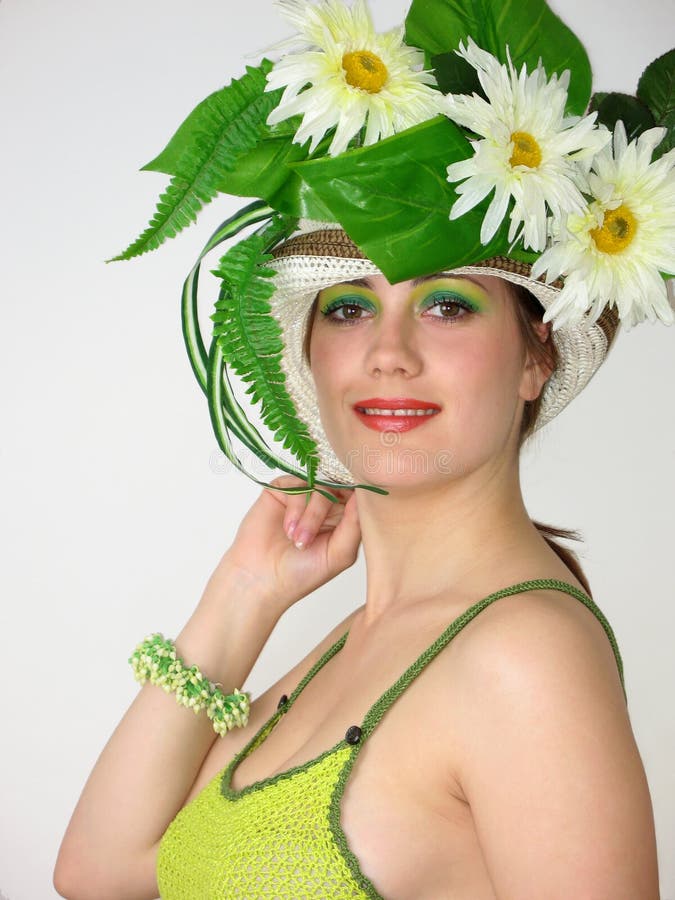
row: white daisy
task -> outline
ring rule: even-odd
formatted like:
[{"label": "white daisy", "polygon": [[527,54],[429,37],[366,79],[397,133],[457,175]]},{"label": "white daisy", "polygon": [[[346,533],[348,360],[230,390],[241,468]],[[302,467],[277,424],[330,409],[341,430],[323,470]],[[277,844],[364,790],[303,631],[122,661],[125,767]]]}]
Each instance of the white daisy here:
[{"label": "white daisy", "polygon": [[365,0],[356,0],[351,8],[338,0],[320,0],[315,4],[300,0],[277,0],[276,4],[287,19],[298,29],[299,35],[290,41],[302,46],[277,62],[268,76],[266,91],[285,88],[279,104],[266,120],[270,126],[296,115],[303,115],[302,124],[294,138],[294,143],[303,144],[311,137],[311,153],[330,129],[337,128],[328,152],[334,156],[345,150],[354,136],[366,125],[363,144],[368,145],[440,114],[443,95],[431,86],[436,84],[433,74],[423,70],[424,56],[422,51],[403,44],[403,27],[381,35],[376,34]]},{"label": "white daisy", "polygon": [[610,144],[593,160],[589,183],[592,199],[584,215],[571,215],[553,223],[553,245],[533,264],[532,275],[536,278],[545,273],[549,283],[564,274],[565,286],[544,315],[544,321],[555,319],[554,330],[564,324],[580,321],[589,309],[589,322],[595,322],[605,306],[616,304],[621,321],[627,330],[646,319],[673,325],[675,314],[669,302],[666,283],[662,275],[675,276],[675,148],[651,163],[653,151],[667,133],[665,128],[650,128],[628,145],[623,123],[618,121],[614,130],[613,152]]},{"label": "white daisy", "polygon": [[455,219],[474,207],[494,189],[495,193],[483,222],[480,239],[484,245],[491,240],[505,217],[511,196],[515,201],[510,217],[509,242],[516,240],[522,225],[524,247],[539,251],[545,248],[548,213],[582,212],[585,203],[578,187],[584,188],[584,170],[578,161],[588,160],[608,142],[611,136],[607,130],[595,128],[596,113],[586,117],[564,117],[570,71],[565,71],[559,80],[556,74],[548,81],[541,64],[528,76],[525,64],[518,75],[509,57],[508,66],[500,64],[495,56],[479,48],[470,37],[466,48],[462,43],[456,52],[475,68],[487,100],[477,95],[447,95],[445,111],[449,118],[483,138],[472,142],[475,156],[448,166],[448,182],[463,181],[456,189],[459,197],[452,207],[450,218]]}]

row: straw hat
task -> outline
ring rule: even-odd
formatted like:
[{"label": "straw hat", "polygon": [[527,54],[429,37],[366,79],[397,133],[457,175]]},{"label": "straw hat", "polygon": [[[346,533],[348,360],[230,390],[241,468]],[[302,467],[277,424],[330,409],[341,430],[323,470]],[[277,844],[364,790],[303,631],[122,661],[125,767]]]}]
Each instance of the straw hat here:
[{"label": "straw hat", "polygon": [[[325,433],[319,415],[315,385],[311,370],[302,352],[312,304],[318,292],[334,284],[381,273],[337,224],[304,220],[295,234],[272,250],[275,290],[270,302],[272,313],[281,327],[284,350],[282,362],[287,388],[299,417],[306,425],[317,446],[320,458],[320,471],[331,480],[354,484],[353,476],[337,457]],[[586,320],[550,332],[559,354],[559,364],[543,388],[541,405],[534,432],[548,423],[570,403],[588,384],[606,358],[621,326],[616,307],[606,308],[594,324]],[[550,285],[530,277],[531,265],[502,257],[496,257],[451,270],[453,274],[495,275],[526,288],[537,297],[545,311],[559,293],[562,284]]]}]

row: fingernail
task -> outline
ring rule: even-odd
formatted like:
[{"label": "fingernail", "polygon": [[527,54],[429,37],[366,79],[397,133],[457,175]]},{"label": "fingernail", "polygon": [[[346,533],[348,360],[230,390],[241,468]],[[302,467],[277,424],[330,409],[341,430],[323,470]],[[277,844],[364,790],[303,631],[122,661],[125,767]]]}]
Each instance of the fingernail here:
[{"label": "fingernail", "polygon": [[289,538],[289,540],[292,536],[299,521],[295,520],[288,525],[286,533]]},{"label": "fingernail", "polygon": [[294,546],[298,549],[302,549],[306,544],[308,536],[306,532],[301,532],[297,535],[297,539]]}]

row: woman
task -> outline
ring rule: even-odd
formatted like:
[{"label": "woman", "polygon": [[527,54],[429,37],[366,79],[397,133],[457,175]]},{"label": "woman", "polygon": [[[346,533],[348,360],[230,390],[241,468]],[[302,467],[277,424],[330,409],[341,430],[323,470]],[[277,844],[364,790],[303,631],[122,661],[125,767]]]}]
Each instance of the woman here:
[{"label": "woman", "polygon": [[[443,249],[448,265],[439,270],[429,244],[413,276],[399,279],[394,249],[407,232],[399,218],[382,240],[372,238],[373,220],[346,209],[338,222],[302,223],[298,230],[271,226],[220,261],[223,285],[208,363],[196,349],[190,355],[197,375],[208,367],[209,408],[224,450],[233,453],[223,423],[242,440],[257,441],[226,396],[219,352],[253,378],[245,341],[275,320],[281,330],[265,337],[258,360],[277,353],[296,421],[287,431],[306,454],[308,478],[285,474],[262,489],[174,645],[184,669],[160,669],[173,642],[147,639],[132,659],[143,686],[94,767],[65,835],[55,873],[55,887],[65,897],[356,897],[480,900],[484,898],[572,897],[659,898],[651,799],[627,711],[621,659],[613,634],[575,560],[530,520],[520,491],[518,455],[524,439],[566,406],[598,369],[616,337],[619,301],[602,311],[592,294],[583,321],[571,315],[582,265],[566,270],[565,286],[540,282],[530,264],[487,251],[461,260]],[[249,706],[239,691],[279,618],[287,609],[354,563],[362,542],[367,571],[365,601],[299,663]],[[305,164],[303,203],[320,205],[325,171],[335,183],[344,148],[337,146],[335,158]],[[615,204],[596,225],[595,245],[623,239],[628,212]],[[516,191],[509,200],[511,225],[530,230],[529,245],[537,245],[539,224]],[[272,421],[273,379],[258,374],[253,384]],[[482,244],[491,247],[499,216],[500,201],[481,226]],[[250,298],[250,329],[237,323],[233,308],[243,294]],[[537,168],[522,161],[515,131],[508,140],[513,169]],[[448,167],[448,177],[472,179],[461,153]],[[271,316],[257,305],[272,274]],[[192,692],[183,675],[194,662],[200,666]],[[169,687],[193,716],[154,686]],[[356,64],[344,54],[341,67],[349,80]],[[373,159],[367,148],[355,151],[358,164]],[[626,323],[639,316],[634,307],[623,310]],[[339,13],[338,3],[326,3],[326,16]],[[397,148],[403,172],[411,157]],[[194,335],[194,319],[187,315],[186,336]],[[333,142],[346,137],[336,122]]]},{"label": "woman", "polygon": [[[577,598],[545,584],[507,595],[486,607],[404,691],[374,730],[351,773],[340,807],[340,829],[375,895],[329,879],[352,870],[336,864],[337,841],[328,853],[307,836],[307,822],[330,838],[320,785],[333,783],[346,758],[341,754],[325,776],[309,769],[275,783],[282,796],[256,791],[260,806],[229,820],[201,795],[208,784],[219,795],[223,770],[338,639],[349,631],[342,648],[293,701],[290,721],[237,767],[229,786],[236,792],[308,763],[334,746],[421,655],[481,597],[531,579],[557,579],[585,593],[588,587],[551,548],[532,523],[523,504],[517,473],[524,405],[535,403],[551,370],[528,350],[521,299],[507,282],[495,277],[436,277],[416,286],[374,276],[362,284],[339,284],[317,295],[309,346],[322,420],[339,456],[357,448],[352,471],[388,488],[389,496],[344,491],[339,511],[317,492],[309,500],[264,490],[243,522],[175,646],[225,686],[243,683],[282,612],[354,562],[362,539],[368,575],[364,602],[300,663],[251,704],[249,725],[213,742],[213,732],[150,685],[144,686],[93,771],[70,827],[76,836],[92,826],[111,863],[108,874],[87,837],[86,853],[96,867],[73,889],[55,879],[63,896],[157,896],[155,876],[159,841],[173,813],[195,800],[195,811],[162,848],[166,897],[255,896],[223,885],[212,866],[262,866],[237,884],[266,891],[273,882],[299,896],[363,896],[441,898],[560,896],[658,897],[653,821],[647,784],[628,716],[617,660],[601,623]],[[440,409],[421,425],[397,432],[370,429],[353,407],[359,398],[412,397]],[[458,304],[461,294],[481,303],[481,312],[468,312]],[[226,824],[247,840],[228,848]],[[549,329],[535,321],[531,327],[544,343]],[[448,450],[450,466],[433,465]],[[268,859],[270,832],[279,836]],[[345,737],[339,751],[354,748]]]}]

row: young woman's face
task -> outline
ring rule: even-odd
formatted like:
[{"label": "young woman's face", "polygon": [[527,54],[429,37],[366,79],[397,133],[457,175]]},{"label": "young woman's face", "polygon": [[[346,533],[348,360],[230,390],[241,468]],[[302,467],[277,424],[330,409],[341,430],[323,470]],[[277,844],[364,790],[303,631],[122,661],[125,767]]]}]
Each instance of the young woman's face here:
[{"label": "young woman's face", "polygon": [[[324,431],[339,458],[358,480],[367,480],[383,486],[441,479],[469,472],[506,452],[509,437],[516,437],[523,402],[537,397],[548,374],[527,360],[508,284],[498,277],[440,274],[392,285],[381,275],[327,287],[318,296],[312,325],[310,358]],[[360,408],[381,409],[393,399],[408,409],[420,403],[430,404],[434,412],[423,415],[371,415]],[[548,331],[548,325],[541,325],[542,338]]]}]

